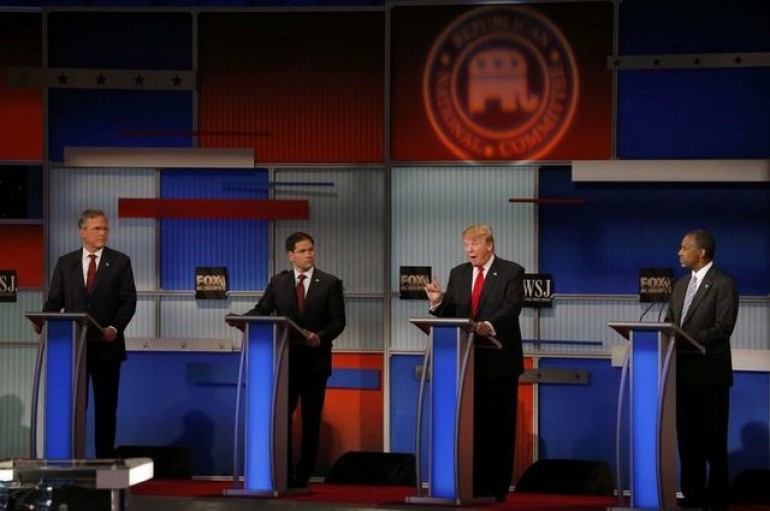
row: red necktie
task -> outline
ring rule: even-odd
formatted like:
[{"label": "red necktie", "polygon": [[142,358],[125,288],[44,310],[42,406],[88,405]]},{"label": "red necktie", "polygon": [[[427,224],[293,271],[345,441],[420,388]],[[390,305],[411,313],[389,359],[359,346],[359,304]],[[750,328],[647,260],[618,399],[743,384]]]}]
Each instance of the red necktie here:
[{"label": "red necktie", "polygon": [[95,278],[96,268],[96,254],[89,254],[90,262],[87,270],[86,285],[87,292],[90,294],[93,288]]},{"label": "red necktie", "polygon": [[474,282],[472,293],[472,316],[475,317],[477,313],[478,309],[479,301],[484,281],[484,268],[480,266],[478,273]]},{"label": "red necktie", "polygon": [[305,294],[305,290],[303,282],[306,277],[304,274],[300,274],[297,279],[296,290],[298,310],[302,312],[304,304]]}]

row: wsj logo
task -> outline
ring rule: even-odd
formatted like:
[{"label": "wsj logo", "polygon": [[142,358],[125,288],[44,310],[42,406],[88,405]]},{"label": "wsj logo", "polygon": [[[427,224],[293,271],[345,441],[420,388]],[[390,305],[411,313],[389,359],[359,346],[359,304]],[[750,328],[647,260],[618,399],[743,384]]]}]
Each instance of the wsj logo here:
[{"label": "wsj logo", "polygon": [[539,307],[551,307],[552,303],[554,286],[553,279],[551,274],[525,274],[523,283],[524,287],[524,306],[536,308]]},{"label": "wsj logo", "polygon": [[227,268],[223,267],[196,267],[195,283],[196,299],[225,299],[228,289]]},{"label": "wsj logo", "polygon": [[17,302],[17,275],[16,270],[0,270],[0,302]]},{"label": "wsj logo", "polygon": [[496,5],[472,9],[449,24],[435,41],[426,62],[423,81],[423,100],[429,120],[436,134],[448,149],[463,160],[533,160],[545,155],[558,144],[570,126],[577,107],[579,79],[577,65],[570,44],[557,26],[537,10],[521,6]]}]

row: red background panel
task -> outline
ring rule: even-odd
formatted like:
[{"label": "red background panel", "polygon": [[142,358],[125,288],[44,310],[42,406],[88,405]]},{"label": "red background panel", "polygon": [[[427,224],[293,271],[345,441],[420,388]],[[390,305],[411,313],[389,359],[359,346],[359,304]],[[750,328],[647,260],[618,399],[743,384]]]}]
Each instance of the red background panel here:
[{"label": "red background panel", "polygon": [[18,281],[16,286],[24,288],[34,288],[43,289],[43,227],[38,225],[0,225],[0,269],[13,269],[17,270]]},{"label": "red background panel", "polygon": [[[383,389],[382,380],[379,390],[335,389],[327,389],[321,429],[321,444],[316,470],[320,473],[325,473],[341,455],[348,451],[383,451]],[[383,372],[383,358],[381,354],[361,354],[333,353],[333,368],[344,368],[374,369]],[[295,445],[300,445],[299,430],[295,428],[294,435]]]},{"label": "red background panel", "polygon": [[201,147],[254,147],[257,162],[296,163],[367,163],[383,161],[384,59],[384,14],[380,11],[358,12],[318,12],[204,13],[199,16],[200,63],[199,80],[199,143]]},{"label": "red background panel", "polygon": [[[547,153],[536,159],[542,160],[607,159],[611,157],[612,123],[612,76],[607,67],[607,59],[612,53],[613,5],[606,1],[594,2],[546,3],[530,4],[528,8],[540,12],[558,27],[569,42],[576,60],[579,76],[577,108],[572,123],[560,142]],[[403,6],[392,9],[391,70],[391,158],[396,161],[451,161],[459,159],[437,136],[431,124],[423,101],[423,77],[431,48],[444,29],[460,16],[476,8],[472,6]]]},{"label": "red background panel", "polygon": [[38,161],[42,160],[42,90],[38,88],[9,88],[7,82],[8,68],[19,67],[28,67],[39,68],[42,64],[41,37],[41,15],[32,13],[3,13],[0,17],[0,160],[15,160]]}]

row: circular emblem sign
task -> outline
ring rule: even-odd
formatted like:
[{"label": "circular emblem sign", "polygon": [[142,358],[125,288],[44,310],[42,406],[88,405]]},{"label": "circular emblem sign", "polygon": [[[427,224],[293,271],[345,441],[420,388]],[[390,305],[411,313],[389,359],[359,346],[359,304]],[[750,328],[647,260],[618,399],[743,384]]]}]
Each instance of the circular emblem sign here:
[{"label": "circular emblem sign", "polygon": [[535,10],[519,6],[492,6],[472,10],[457,19],[445,29],[435,42],[428,57],[423,80],[424,103],[431,123],[437,135],[454,154],[464,160],[534,160],[547,153],[560,141],[572,121],[578,99],[578,71],[570,46],[560,30],[547,18]]}]

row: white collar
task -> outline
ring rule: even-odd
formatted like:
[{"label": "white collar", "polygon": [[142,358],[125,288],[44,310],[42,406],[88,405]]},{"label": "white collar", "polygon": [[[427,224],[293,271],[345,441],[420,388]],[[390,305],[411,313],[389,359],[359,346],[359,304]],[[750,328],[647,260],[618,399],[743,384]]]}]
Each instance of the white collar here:
[{"label": "white collar", "polygon": [[314,271],[314,267],[311,267],[311,268],[304,272],[300,272],[297,268],[294,268],[294,275],[295,281],[298,279],[300,274],[301,274],[305,275],[308,281],[312,279],[312,276]]},{"label": "white collar", "polygon": [[99,249],[95,252],[90,252],[84,247],[83,246],[82,253],[82,258],[83,260],[87,260],[91,254],[97,255],[96,256],[97,260],[101,258],[104,248]]}]

